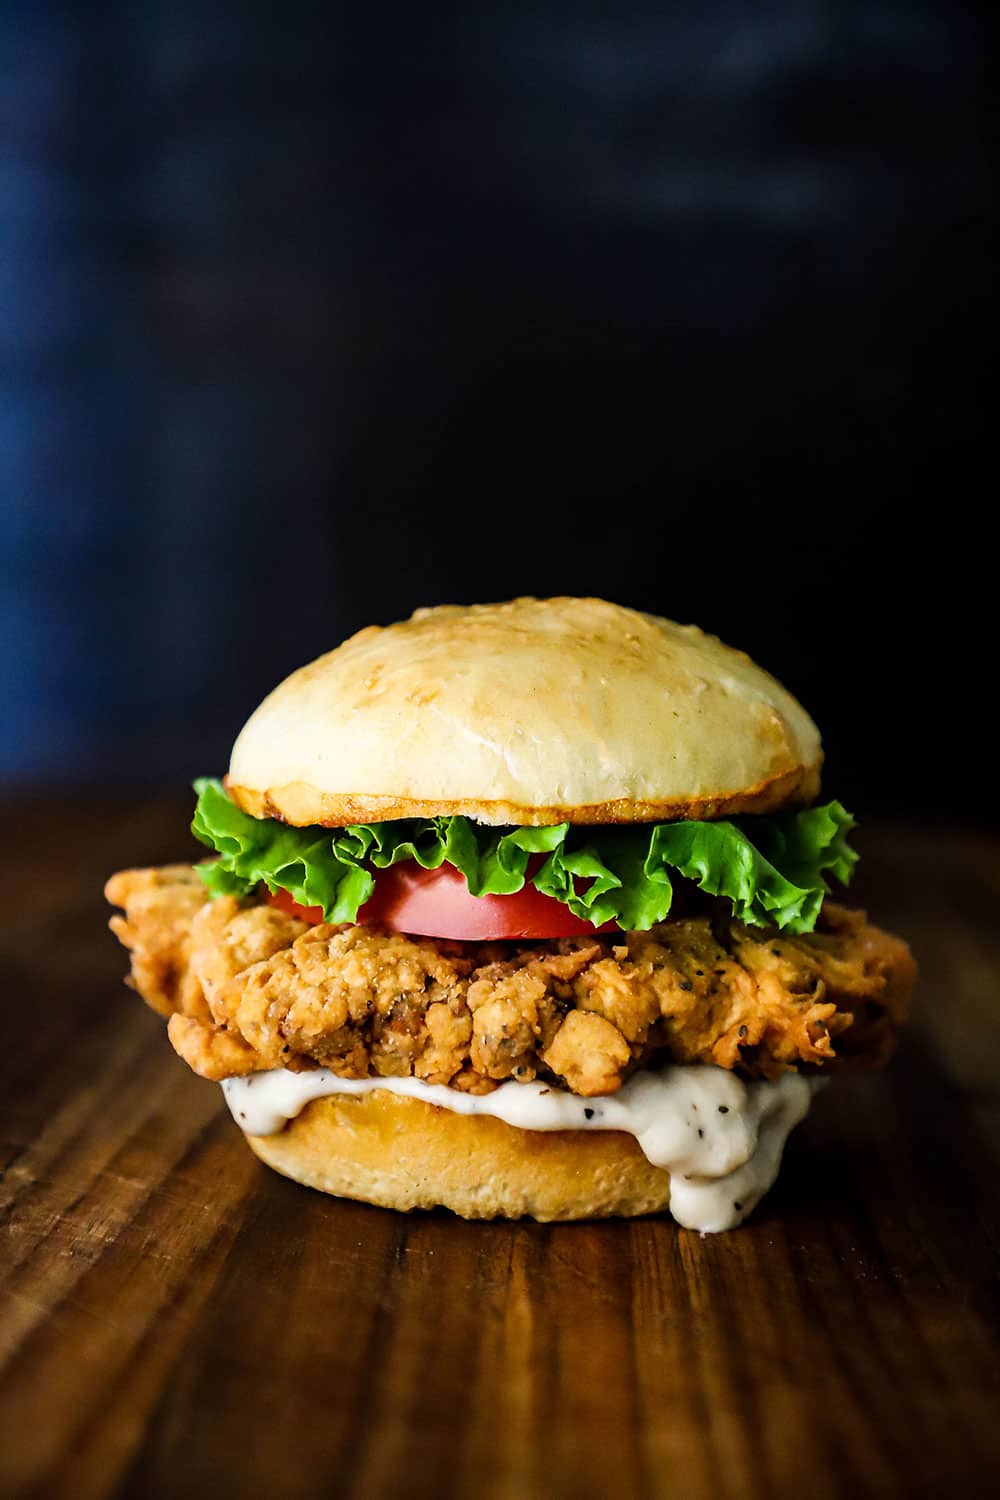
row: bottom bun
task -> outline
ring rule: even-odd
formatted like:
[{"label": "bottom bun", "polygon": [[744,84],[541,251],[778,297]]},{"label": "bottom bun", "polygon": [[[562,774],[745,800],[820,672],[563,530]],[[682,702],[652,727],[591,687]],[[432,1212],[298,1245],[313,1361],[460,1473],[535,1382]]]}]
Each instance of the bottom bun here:
[{"label": "bottom bun", "polygon": [[669,1204],[670,1173],[651,1165],[632,1136],[623,1132],[525,1131],[490,1116],[464,1116],[414,1098],[379,1090],[363,1096],[331,1096],[312,1101],[280,1131],[272,1135],[247,1137],[257,1157],[290,1179],[325,1192],[399,1210],[442,1206],[467,1219],[518,1218],[525,1215],[544,1221],[642,1215],[663,1211]]}]

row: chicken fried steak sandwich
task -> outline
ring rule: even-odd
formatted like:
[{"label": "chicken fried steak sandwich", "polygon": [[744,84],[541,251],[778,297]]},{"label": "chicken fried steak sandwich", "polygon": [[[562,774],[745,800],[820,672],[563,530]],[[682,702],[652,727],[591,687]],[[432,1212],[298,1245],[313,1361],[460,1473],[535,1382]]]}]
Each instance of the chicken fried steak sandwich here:
[{"label": "chicken fried steak sandwich", "polygon": [[236,741],[226,782],[201,781],[193,831],[216,855],[201,865],[122,871],[107,883],[114,931],[131,952],[133,986],[168,1019],[172,1046],[199,1075],[222,1082],[231,1111],[258,1156],[284,1174],[325,1191],[402,1209],[443,1205],[466,1217],[577,1218],[670,1211],[681,1224],[710,1232],[740,1223],[775,1179],[784,1143],[822,1079],[843,1068],[883,1063],[905,1012],[916,969],[905,943],[827,897],[829,879],[847,882],[856,857],[846,842],[853,821],[837,801],[816,805],[822,756],[817,729],[797,701],[747,657],[698,630],[590,598],[424,609],[402,624],[368,628],[288,678],[257,709]]}]

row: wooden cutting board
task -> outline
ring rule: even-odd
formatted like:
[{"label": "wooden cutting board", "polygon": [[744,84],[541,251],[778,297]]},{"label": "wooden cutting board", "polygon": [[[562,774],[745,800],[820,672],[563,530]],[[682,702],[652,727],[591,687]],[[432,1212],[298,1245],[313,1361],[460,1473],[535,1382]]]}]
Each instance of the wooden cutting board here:
[{"label": "wooden cutting board", "polygon": [[587,1225],[469,1224],[442,1214],[404,1216],[313,1194],[268,1172],[247,1151],[214,1086],[195,1079],[170,1051],[161,1024],[122,984],[126,956],[106,931],[100,884],[113,868],[188,856],[185,802],[94,799],[9,805],[5,815],[0,1164],[0,1495],[59,1497],[386,1497],[783,1497],[987,1495],[1000,1471],[1000,1363],[996,1338],[1000,1071],[1000,845],[995,838],[950,829],[865,831],[857,898],[911,940],[923,967],[914,1020],[889,1071],[831,1087],[791,1141],[781,1182],[744,1229],[704,1239],[664,1219]]}]

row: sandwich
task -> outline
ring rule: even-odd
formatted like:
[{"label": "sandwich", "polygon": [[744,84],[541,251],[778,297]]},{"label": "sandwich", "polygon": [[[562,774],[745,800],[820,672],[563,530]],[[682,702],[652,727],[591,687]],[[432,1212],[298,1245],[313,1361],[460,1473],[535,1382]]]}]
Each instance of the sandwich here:
[{"label": "sandwich", "polygon": [[131,953],[131,985],[165,1017],[172,1047],[198,1075],[218,1083],[253,1152],[280,1173],[319,1190],[401,1210],[442,1206],[470,1219],[529,1216],[546,1221],[670,1212],[683,1227],[711,1233],[740,1224],[775,1180],[786,1138],[827,1078],[888,1059],[917,973],[908,946],[830,894],[852,876],[851,817],[839,802],[820,800],[820,734],[796,699],[747,656],[697,629],[597,599],[518,599],[504,604],[424,608],[402,623],[369,627],[285,679],[255,710],[236,740],[225,779],[198,781],[193,833],[212,852],[202,863],[120,871],[107,884],[112,929]]}]

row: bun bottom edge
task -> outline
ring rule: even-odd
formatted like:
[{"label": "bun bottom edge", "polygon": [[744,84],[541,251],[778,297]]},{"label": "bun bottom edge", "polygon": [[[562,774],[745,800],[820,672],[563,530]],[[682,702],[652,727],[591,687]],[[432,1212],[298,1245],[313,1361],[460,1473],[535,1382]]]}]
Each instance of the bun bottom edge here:
[{"label": "bun bottom edge", "polygon": [[250,1147],[263,1162],[291,1180],[329,1194],[404,1211],[443,1207],[464,1218],[475,1220],[530,1217],[543,1222],[649,1215],[669,1208],[671,1174],[650,1164],[633,1137],[623,1132],[526,1131],[489,1116],[463,1116],[423,1101],[378,1090],[361,1097],[333,1096],[312,1101],[277,1134],[246,1137]]}]

